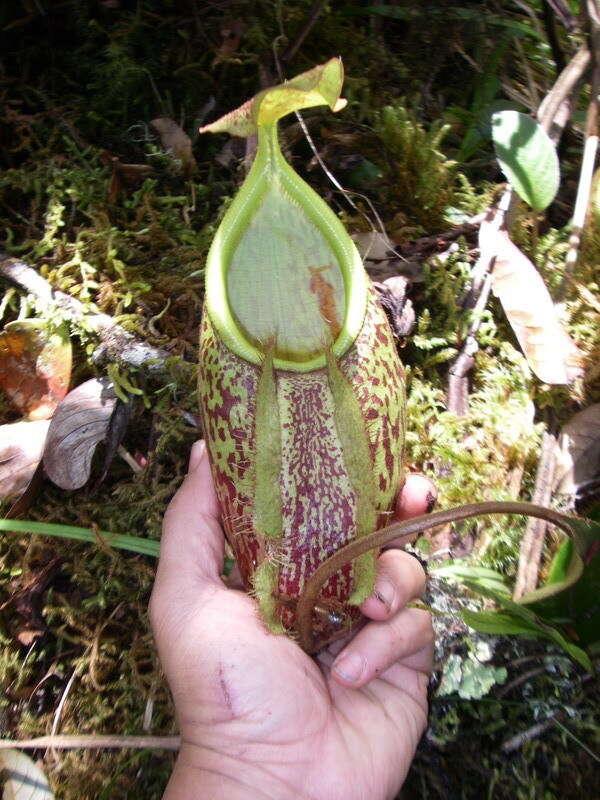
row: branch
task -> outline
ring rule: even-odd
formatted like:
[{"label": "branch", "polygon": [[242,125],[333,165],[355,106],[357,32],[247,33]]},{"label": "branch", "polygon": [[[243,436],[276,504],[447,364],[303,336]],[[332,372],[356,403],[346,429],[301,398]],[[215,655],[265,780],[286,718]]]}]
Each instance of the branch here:
[{"label": "branch", "polygon": [[327,4],[327,0],[316,0],[310,10],[304,23],[295,40],[286,50],[281,57],[282,61],[287,62],[291,61],[316,23],[319,17]]},{"label": "branch", "polygon": [[[496,256],[489,248],[485,248],[480,240],[480,256],[473,270],[472,286],[463,304],[464,311],[474,311],[474,317],[460,352],[450,366],[448,373],[448,387],[446,400],[447,410],[459,416],[465,416],[468,412],[468,374],[474,365],[474,357],[478,350],[477,335],[482,319],[482,314],[487,304],[491,287],[490,273]],[[505,223],[506,215],[510,209],[513,196],[512,191],[509,187],[504,193],[497,208],[488,212],[488,218],[495,229],[500,229]]]},{"label": "branch", "polygon": [[108,735],[54,735],[20,740],[0,739],[0,750],[7,749],[40,749],[44,748],[67,749],[107,749],[111,748],[160,749],[178,751],[181,741],[179,736],[142,736]]},{"label": "branch", "polygon": [[[479,309],[479,317],[475,319],[459,353],[449,369],[446,401],[448,410],[460,416],[466,415],[468,408],[468,374],[474,365],[474,357],[478,349],[476,337],[480,322],[480,315],[485,307],[489,293],[487,277],[493,266],[494,253],[482,253],[473,271],[473,284],[464,304],[464,310]],[[591,62],[590,48],[583,46],[561,73],[539,108],[537,116],[540,124],[556,143],[559,139],[570,115],[570,107],[563,109],[564,104],[569,101],[579,81],[588,69]],[[512,192],[508,188],[501,200],[494,221],[499,227],[503,225],[512,201]],[[556,116],[562,111],[561,117]]]},{"label": "branch", "polygon": [[591,96],[586,116],[585,135],[585,142],[578,186],[577,195],[572,221],[572,229],[569,241],[569,250],[566,258],[564,278],[559,293],[559,299],[564,296],[568,279],[573,275],[579,256],[582,234],[589,204],[598,145],[598,124],[600,81],[600,54],[598,50],[600,46],[600,20],[595,2],[588,0],[587,5],[589,28],[590,49],[592,53],[593,69],[592,77]]},{"label": "branch", "polygon": [[118,324],[107,314],[90,312],[80,301],[65,293],[53,290],[50,284],[33,269],[21,260],[7,257],[6,253],[0,250],[0,275],[38,299],[42,306],[59,308],[66,318],[78,322],[85,322],[86,327],[96,333],[101,343],[92,356],[93,361],[98,363],[106,361],[121,363],[138,368],[143,366],[150,371],[160,372],[164,369],[166,360],[171,358],[171,354],[161,348],[157,348],[137,338]]},{"label": "branch", "polygon": [[[513,597],[515,601],[536,588],[540,563],[542,554],[547,524],[546,520],[538,518],[530,518],[520,545],[518,572]],[[556,438],[546,431],[544,434],[532,500],[534,504],[547,506],[551,500],[553,478],[556,464]]]},{"label": "branch", "polygon": [[538,122],[556,144],[568,119],[561,120],[557,128],[556,118],[561,107],[572,95],[578,83],[589,69],[591,62],[591,54],[588,46],[584,44],[560,74],[552,88],[541,103],[537,113]]}]

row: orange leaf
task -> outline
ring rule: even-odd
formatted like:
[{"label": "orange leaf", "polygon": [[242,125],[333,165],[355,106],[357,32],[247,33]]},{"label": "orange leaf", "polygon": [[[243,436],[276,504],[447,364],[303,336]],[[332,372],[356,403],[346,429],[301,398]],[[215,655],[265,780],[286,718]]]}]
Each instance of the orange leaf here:
[{"label": "orange leaf", "polygon": [[35,319],[8,322],[0,336],[0,386],[28,420],[38,420],[50,418],[59,402],[66,394],[70,377],[72,360],[71,343],[65,326],[51,329],[45,322]]}]

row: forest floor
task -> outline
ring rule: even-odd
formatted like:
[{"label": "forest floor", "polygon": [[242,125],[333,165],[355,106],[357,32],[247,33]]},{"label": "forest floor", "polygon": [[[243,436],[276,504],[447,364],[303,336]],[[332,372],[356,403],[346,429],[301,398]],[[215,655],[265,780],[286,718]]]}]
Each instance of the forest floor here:
[{"label": "forest floor", "polygon": [[[407,467],[431,476],[439,488],[438,507],[491,499],[532,499],[545,431],[554,434],[578,411],[600,400],[598,374],[600,289],[596,272],[600,231],[591,219],[574,276],[567,282],[563,320],[586,362],[586,377],[567,386],[542,383],[534,376],[496,297],[491,295],[476,325],[477,352],[468,379],[468,400],[459,410],[450,396],[448,370],[462,351],[474,318],[464,305],[478,258],[480,219],[505,189],[490,139],[489,113],[509,107],[532,115],[581,41],[556,18],[544,18],[545,3],[474,2],[377,5],[293,2],[257,2],[14,0],[0,10],[4,61],[0,74],[0,236],[3,295],[0,305],[1,324],[36,317],[64,332],[53,354],[53,381],[75,388],[87,382],[90,432],[80,442],[55,448],[51,480],[39,471],[17,508],[11,507],[11,487],[28,484],[47,430],[39,402],[26,425],[39,425],[16,472],[5,471],[7,426],[24,415],[0,393],[0,483],[6,516],[85,527],[97,537],[93,544],[14,532],[0,536],[0,730],[4,739],[52,735],[176,735],[172,702],[149,630],[147,610],[156,558],[110,547],[103,531],[142,537],[156,553],[164,510],[186,471],[190,446],[200,436],[196,372],[205,258],[219,221],[244,177],[245,142],[221,136],[198,137],[197,129],[269,86],[340,54],[345,65],[347,109],[336,116],[320,108],[303,114],[317,154],[293,116],[281,123],[285,152],[297,171],[333,206],[355,238],[388,309],[407,371],[408,410]],[[597,681],[556,645],[538,638],[478,635],[460,619],[460,610],[482,606],[476,595],[434,574],[449,559],[496,571],[512,586],[526,522],[513,518],[447,528],[420,540],[416,551],[433,573],[426,600],[435,612],[438,638],[430,720],[401,798],[487,798],[491,800],[591,797],[600,777],[600,690]],[[139,749],[33,749],[61,800],[160,798],[173,764],[174,753],[150,746]],[[559,147],[562,181],[555,203],[537,218],[521,203],[514,210],[511,236],[540,271],[553,297],[561,291],[582,150],[587,95],[584,88]],[[543,579],[561,538],[549,532],[540,568]],[[100,408],[99,392],[110,398],[108,417]],[[0,363],[2,387],[15,377]],[[348,192],[335,188],[320,160]],[[140,366],[140,353],[154,356],[150,366]],[[24,390],[31,400],[37,393],[31,380]]]}]

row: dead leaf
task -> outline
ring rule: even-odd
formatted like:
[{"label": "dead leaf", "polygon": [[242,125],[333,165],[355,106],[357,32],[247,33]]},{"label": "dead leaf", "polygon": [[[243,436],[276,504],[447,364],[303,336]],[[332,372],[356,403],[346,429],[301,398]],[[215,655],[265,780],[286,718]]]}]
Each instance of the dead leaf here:
[{"label": "dead leaf", "polygon": [[14,423],[0,426],[0,498],[7,498],[20,495],[25,491],[41,459],[50,423],[47,419],[35,421],[21,421]]},{"label": "dead leaf", "polygon": [[416,319],[412,303],[407,297],[407,293],[410,283],[409,278],[398,275],[387,279],[382,283],[374,282],[373,284],[378,292],[379,300],[387,315],[395,336],[401,338],[409,336],[414,327]]},{"label": "dead leaf", "polygon": [[42,320],[29,319],[8,323],[0,335],[0,385],[18,409],[30,420],[48,419],[67,392],[70,377],[72,360],[72,351],[67,326],[51,327]]},{"label": "dead leaf", "polygon": [[100,157],[103,163],[112,170],[111,178],[108,189],[108,201],[112,204],[116,204],[123,191],[132,190],[140,186],[147,177],[153,174],[154,171],[151,166],[143,164],[129,164],[121,162],[119,156],[109,151],[103,151]]},{"label": "dead leaf", "polygon": [[392,258],[396,258],[394,250],[394,245],[386,235],[380,232],[374,230],[367,232],[359,232],[352,235],[354,241],[363,261],[379,262],[380,261],[388,261]]},{"label": "dead leaf", "polygon": [[183,172],[188,176],[192,174],[196,167],[196,162],[192,150],[192,143],[190,138],[182,129],[182,128],[170,118],[164,117],[154,119],[150,123],[160,137],[163,148],[172,158],[181,162]]},{"label": "dead leaf", "polygon": [[540,380],[550,384],[568,384],[582,374],[582,354],[561,325],[558,314],[544,281],[532,263],[510,239],[506,231],[495,229],[493,223],[483,222],[480,229],[479,241],[482,258],[487,254],[495,257],[492,275],[492,286],[494,293],[499,299],[531,368]]},{"label": "dead leaf", "polygon": [[554,490],[561,494],[574,495],[579,487],[597,478],[600,474],[600,403],[596,403],[575,414],[562,428],[557,445],[557,462],[554,477]]},{"label": "dead leaf", "polygon": [[54,796],[44,773],[29,756],[16,749],[8,749],[0,751],[0,774],[2,778],[1,786],[3,790],[2,800],[53,800]]},{"label": "dead leaf", "polygon": [[61,488],[68,490],[80,489],[89,479],[93,455],[98,444],[107,438],[112,418],[118,401],[109,378],[95,378],[85,382],[69,393],[59,405],[51,421],[44,453],[44,467],[50,480]]},{"label": "dead leaf", "polygon": [[213,67],[220,62],[229,58],[236,52],[239,46],[245,27],[244,23],[239,19],[235,19],[223,24],[221,30],[222,42],[217,51],[217,55],[212,64]]}]

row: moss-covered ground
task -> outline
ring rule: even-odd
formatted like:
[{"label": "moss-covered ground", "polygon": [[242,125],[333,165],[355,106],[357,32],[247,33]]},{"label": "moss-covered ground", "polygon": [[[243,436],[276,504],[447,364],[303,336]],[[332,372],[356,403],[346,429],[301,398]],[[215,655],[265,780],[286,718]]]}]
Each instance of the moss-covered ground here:
[{"label": "moss-covered ground", "polygon": [[[110,376],[135,390],[124,448],[144,463],[140,473],[116,457],[99,488],[66,492],[46,482],[26,513],[28,518],[87,526],[158,539],[165,506],[182,479],[191,443],[198,437],[195,377],[196,343],[202,301],[204,259],[218,221],[241,180],[244,149],[222,137],[196,138],[197,126],[238,105],[276,77],[278,61],[288,78],[339,53],[345,64],[347,110],[335,117],[318,109],[305,115],[312,137],[334,175],[354,194],[354,209],[326,179],[294,119],[284,122],[284,138],[295,167],[341,214],[352,233],[368,230],[377,215],[398,246],[444,231],[488,205],[502,179],[494,160],[483,110],[502,100],[530,113],[557,73],[541,20],[543,4],[481,2],[404,4],[323,4],[319,18],[289,58],[314,7],[308,0],[204,3],[193,0],[7,0],[0,9],[3,61],[0,71],[0,241],[8,254],[24,259],[55,287],[110,315],[139,338],[170,353],[164,372],[153,374],[113,365]],[[146,610],[155,567],[153,559],[89,545],[31,536],[2,535],[0,542],[0,729],[2,736],[20,738],[50,733],[167,735],[176,732],[173,710],[149,631]],[[450,658],[492,665],[496,671],[475,674],[475,700],[433,689],[431,722],[402,795],[407,798],[542,799],[595,796],[600,777],[599,686],[561,653],[539,641],[470,638],[456,618],[461,593],[434,586],[429,599],[438,612],[440,671]],[[531,497],[543,423],[559,424],[600,395],[598,379],[568,389],[541,385],[532,375],[495,298],[490,301],[478,334],[480,348],[472,374],[469,415],[459,418],[445,411],[448,366],[462,343],[469,324],[460,306],[474,260],[475,237],[464,235],[447,258],[424,260],[410,292],[417,319],[415,330],[401,343],[408,374],[409,417],[408,466],[433,476],[440,489],[439,507],[474,500]],[[172,765],[172,755],[151,750],[38,751],[58,797],[67,800],[160,797]],[[581,110],[564,138],[561,192],[533,242],[530,212],[518,209],[513,237],[536,261],[552,291],[560,285],[581,150]],[[565,306],[572,335],[593,363],[599,349],[597,257],[600,245],[590,234]],[[477,553],[478,562],[514,578],[523,523],[502,521],[461,529],[452,546]],[[149,123],[158,116],[174,119],[192,138],[195,163],[188,171],[170,157]],[[72,386],[107,370],[91,358],[98,341],[81,323],[70,321],[75,353]],[[4,322],[37,311],[34,298],[7,287],[1,307]],[[510,752],[503,748],[511,738],[557,713],[555,722]],[[558,42],[566,54],[576,46],[560,28]],[[2,399],[2,423],[19,417]]]}]

